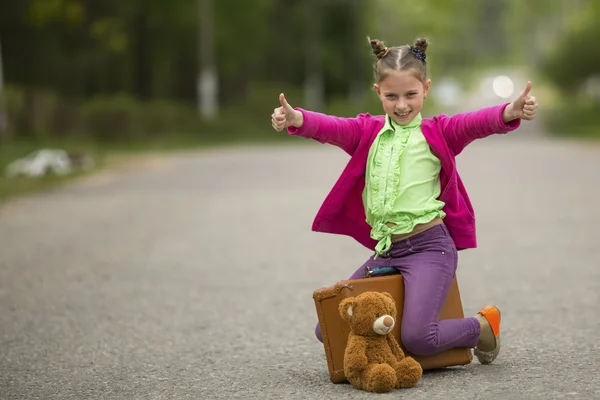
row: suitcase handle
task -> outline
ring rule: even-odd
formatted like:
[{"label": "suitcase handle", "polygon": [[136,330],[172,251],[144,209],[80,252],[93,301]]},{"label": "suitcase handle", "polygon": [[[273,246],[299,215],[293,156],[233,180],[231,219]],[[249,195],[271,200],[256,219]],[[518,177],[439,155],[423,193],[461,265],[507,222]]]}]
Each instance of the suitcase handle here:
[{"label": "suitcase handle", "polygon": [[365,269],[365,276],[366,278],[390,275],[399,274],[399,272],[395,267],[389,266],[372,267],[366,266]]}]

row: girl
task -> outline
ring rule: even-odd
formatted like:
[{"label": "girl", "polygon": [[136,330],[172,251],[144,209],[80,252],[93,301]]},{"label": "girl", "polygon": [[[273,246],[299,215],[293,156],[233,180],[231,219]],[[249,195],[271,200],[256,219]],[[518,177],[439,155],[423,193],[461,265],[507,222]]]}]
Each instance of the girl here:
[{"label": "girl", "polygon": [[[437,321],[457,268],[457,250],[476,247],[475,216],[469,197],[456,168],[455,157],[472,141],[497,133],[506,133],[519,127],[521,120],[533,120],[538,106],[535,97],[529,95],[531,82],[514,102],[450,116],[443,115],[422,119],[421,110],[432,83],[427,76],[426,39],[418,39],[414,44],[388,48],[378,40],[369,41],[376,58],[374,87],[386,115],[378,116],[360,114],[354,118],[342,118],[291,107],[281,93],[280,105],[272,115],[272,126],[277,132],[287,128],[287,133],[338,146],[351,156],[347,166],[322,205],[313,223],[313,231],[348,235],[375,252],[373,256],[348,279],[364,278],[365,266],[395,266],[402,275],[405,285],[405,302],[401,335],[404,347],[412,354],[426,356],[457,347],[474,348],[474,353],[481,363],[488,364],[494,361],[500,350],[500,310],[494,306],[486,306],[475,317]],[[315,334],[322,341],[318,325]]]}]

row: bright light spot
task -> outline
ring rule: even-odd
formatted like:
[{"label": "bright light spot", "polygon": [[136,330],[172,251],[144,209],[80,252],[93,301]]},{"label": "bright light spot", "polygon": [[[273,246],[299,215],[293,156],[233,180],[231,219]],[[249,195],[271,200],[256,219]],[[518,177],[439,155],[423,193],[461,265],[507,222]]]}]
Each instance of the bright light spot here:
[{"label": "bright light spot", "polygon": [[509,77],[505,76],[499,76],[494,79],[493,83],[493,87],[494,93],[498,96],[502,98],[507,98],[513,95],[514,90],[514,86],[513,82]]}]

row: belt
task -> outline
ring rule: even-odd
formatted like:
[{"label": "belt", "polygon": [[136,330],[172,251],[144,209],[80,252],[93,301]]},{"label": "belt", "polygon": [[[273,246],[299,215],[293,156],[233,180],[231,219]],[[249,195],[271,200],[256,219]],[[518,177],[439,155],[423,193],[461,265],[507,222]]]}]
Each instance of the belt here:
[{"label": "belt", "polygon": [[391,235],[391,239],[392,243],[398,242],[423,232],[435,226],[443,224],[442,218],[436,217],[431,221],[427,223],[421,224],[416,224],[412,232],[401,234],[395,234]]}]

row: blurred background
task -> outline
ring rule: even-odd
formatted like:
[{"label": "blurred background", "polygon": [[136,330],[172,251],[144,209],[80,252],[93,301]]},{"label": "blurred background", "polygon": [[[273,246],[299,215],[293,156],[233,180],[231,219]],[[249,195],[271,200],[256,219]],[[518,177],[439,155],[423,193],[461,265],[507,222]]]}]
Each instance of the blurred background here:
[{"label": "blurred background", "polygon": [[[4,0],[0,20],[0,168],[40,147],[57,147],[94,156],[99,166],[108,151],[176,148],[243,140],[277,140],[285,137],[272,132],[269,120],[279,93],[284,91],[290,104],[349,117],[361,112],[381,112],[372,88],[372,55],[366,36],[383,40],[390,46],[412,42],[422,35],[431,41],[428,53],[433,92],[423,114],[450,113],[514,98],[530,79],[541,107],[539,122],[548,134],[589,137],[599,136],[600,86],[600,47],[595,43],[600,34],[600,2],[593,0],[418,0],[302,0],[165,0]],[[32,186],[1,178],[0,195]]]},{"label": "blurred background", "polygon": [[[429,39],[428,57],[432,87],[422,115],[450,114],[514,100],[531,80],[540,107],[536,120],[522,124],[516,133],[480,141],[456,160],[477,214],[478,250],[461,252],[459,279],[465,315],[474,315],[484,304],[500,304],[507,327],[502,360],[493,367],[433,373],[414,394],[428,399],[469,398],[480,392],[491,398],[600,398],[598,345],[600,290],[598,238],[600,183],[600,0],[0,0],[0,398],[123,399],[191,398],[198,399],[336,399],[363,398],[349,385],[330,385],[322,345],[313,336],[317,320],[312,292],[347,277],[372,254],[348,236],[311,233],[312,220],[347,163],[348,155],[338,149],[273,131],[270,119],[282,91],[291,105],[342,116],[382,112],[372,87],[374,58],[367,37],[382,39],[389,46],[411,43],[423,36]],[[78,184],[56,190],[46,190],[85,175]],[[566,139],[596,140],[596,146],[582,145]],[[33,191],[39,195],[6,202]]]}]

